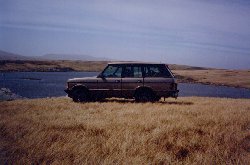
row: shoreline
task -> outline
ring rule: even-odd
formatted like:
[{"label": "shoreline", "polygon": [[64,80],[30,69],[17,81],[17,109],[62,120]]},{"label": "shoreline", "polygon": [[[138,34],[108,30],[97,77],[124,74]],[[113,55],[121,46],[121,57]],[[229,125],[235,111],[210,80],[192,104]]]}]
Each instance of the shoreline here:
[{"label": "shoreline", "polygon": [[[1,88],[0,89],[0,102],[5,101],[23,100],[43,99],[63,98],[69,98],[67,95],[67,94],[59,96],[52,96],[29,98],[31,97],[25,97],[14,92],[8,88],[3,87]],[[222,99],[222,98],[231,99],[250,99],[246,97],[235,97],[217,96],[206,96],[192,95],[188,95],[186,96],[180,96],[176,99],[180,98],[196,97],[198,98],[202,97]],[[210,86],[219,87],[225,87],[239,89],[250,90],[250,89],[246,88],[238,87],[234,87],[225,85],[207,84],[196,82],[180,82],[178,83],[193,84],[198,84]],[[115,98],[106,98],[107,100],[112,99],[124,99],[122,98],[117,98],[113,97]],[[172,99],[170,98],[165,98],[168,99]]]},{"label": "shoreline", "polygon": [[[201,82],[198,80],[196,80],[192,78],[187,76],[187,77],[180,75],[175,74],[175,77],[178,83],[182,83],[197,84],[207,85],[218,86],[230,87],[238,89],[250,89],[250,87],[247,87],[239,85],[233,85],[221,83],[205,82]],[[34,72],[42,72],[40,73],[49,72],[66,72],[64,73],[69,72],[102,72],[100,71],[94,71],[90,70],[84,71],[79,71],[75,70],[71,71],[50,71],[46,70],[42,71],[36,71],[38,70],[33,71],[29,70],[30,71],[1,71],[0,74],[9,73],[16,73],[14,72],[18,73],[25,72],[29,73]],[[180,77],[182,78],[177,78]],[[28,79],[27,77],[26,79]]]},{"label": "shoreline", "polygon": [[[122,103],[120,102],[126,103],[143,104],[142,102],[135,102],[134,99],[115,98],[116,97],[111,98],[107,98],[101,101],[95,101],[83,102],[79,103],[73,102],[73,100],[67,96],[56,96],[48,97],[34,98],[30,98],[24,97],[17,95],[18,96],[17,98],[5,99],[3,100],[0,96],[0,104],[6,102],[11,102],[22,101],[20,102],[27,101],[31,101],[46,100],[50,100],[65,99],[70,101],[71,103],[76,104],[95,104],[112,103],[116,102],[118,103]],[[165,101],[162,97],[158,102],[147,102],[144,104],[156,104],[167,103],[172,101],[175,100],[176,102],[180,101],[184,99],[194,98],[199,99],[203,99],[208,98],[206,99],[224,100],[250,100],[247,98],[240,98],[222,97],[204,96],[181,96],[176,99],[172,98],[166,98],[166,100]],[[14,92],[13,95],[16,95]]]},{"label": "shoreline", "polygon": [[28,99],[30,98],[26,98],[17,94],[13,92],[8,88],[0,88],[0,102],[3,101],[10,101],[17,100]]},{"label": "shoreline", "polygon": [[[171,70],[174,74],[178,82],[191,83],[199,83],[207,85],[211,85],[224,86],[238,88],[250,89],[250,69],[240,70],[220,69],[190,66],[173,64],[167,64]],[[23,72],[101,72],[110,61],[72,61],[66,60],[36,61],[12,61],[6,60],[8,61],[0,61],[0,73]]]},{"label": "shoreline", "polygon": [[[226,87],[239,89],[243,89],[250,90],[250,88],[245,87],[241,86],[236,86],[224,84],[220,84],[212,83],[206,82],[208,83],[203,82],[199,82],[185,81],[180,81],[177,83],[183,83],[192,84],[196,84],[207,85],[221,87]],[[177,80],[178,82],[178,79]]]}]

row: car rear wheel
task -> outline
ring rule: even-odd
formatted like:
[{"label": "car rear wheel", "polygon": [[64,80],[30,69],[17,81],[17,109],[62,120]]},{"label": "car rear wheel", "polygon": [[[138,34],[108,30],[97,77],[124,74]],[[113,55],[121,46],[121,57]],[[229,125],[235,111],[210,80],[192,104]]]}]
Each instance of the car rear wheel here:
[{"label": "car rear wheel", "polygon": [[137,90],[135,97],[135,101],[140,102],[147,102],[152,101],[150,102],[155,101],[154,97],[155,99],[153,92],[149,90],[139,90],[138,92]]},{"label": "car rear wheel", "polygon": [[73,97],[72,98],[74,102],[84,102],[88,101],[89,97],[88,96],[88,92],[85,90],[81,89],[77,89],[73,91]]},{"label": "car rear wheel", "polygon": [[162,97],[156,96],[155,95],[154,100],[155,102],[159,101],[161,98]]}]

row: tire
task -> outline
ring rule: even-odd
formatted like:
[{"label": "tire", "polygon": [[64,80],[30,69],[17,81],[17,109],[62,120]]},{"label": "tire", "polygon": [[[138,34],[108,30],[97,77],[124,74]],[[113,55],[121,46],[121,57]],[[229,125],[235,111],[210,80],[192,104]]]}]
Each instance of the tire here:
[{"label": "tire", "polygon": [[144,89],[145,90],[138,90],[135,95],[135,101],[138,102],[150,102],[155,101],[155,97],[152,91]]},{"label": "tire", "polygon": [[89,100],[89,96],[87,90],[81,89],[75,89],[73,92],[73,97],[72,98],[74,102],[87,102]]},{"label": "tire", "polygon": [[153,101],[157,102],[160,101],[161,97],[157,96],[154,96]]}]

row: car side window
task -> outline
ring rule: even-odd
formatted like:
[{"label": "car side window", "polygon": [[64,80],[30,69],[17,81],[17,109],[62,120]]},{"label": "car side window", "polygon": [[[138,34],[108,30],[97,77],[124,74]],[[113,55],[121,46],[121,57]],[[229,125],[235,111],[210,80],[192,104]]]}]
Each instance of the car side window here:
[{"label": "car side window", "polygon": [[160,71],[158,70],[160,69],[155,66],[146,66],[144,72],[145,70],[145,77],[159,77]]},{"label": "car side window", "polygon": [[139,78],[143,77],[142,76],[142,67],[140,66],[135,66],[134,69],[134,77]]},{"label": "car side window", "polygon": [[122,77],[139,78],[142,77],[142,70],[140,66],[125,66],[123,70]]},{"label": "car side window", "polygon": [[151,66],[145,66],[144,73],[145,71],[145,77],[171,77],[171,75],[168,71],[164,66],[153,65]]},{"label": "car side window", "polygon": [[103,77],[108,78],[117,78],[121,77],[122,69],[122,67],[121,66],[117,66],[109,65],[103,72],[103,74],[102,72]]},{"label": "car side window", "polygon": [[126,66],[123,68],[122,77],[134,77],[133,69],[132,66]]}]

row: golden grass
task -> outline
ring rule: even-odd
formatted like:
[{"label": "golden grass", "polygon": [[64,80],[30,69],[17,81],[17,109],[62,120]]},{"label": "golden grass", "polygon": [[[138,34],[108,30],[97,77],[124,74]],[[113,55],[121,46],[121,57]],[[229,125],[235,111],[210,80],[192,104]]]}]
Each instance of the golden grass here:
[{"label": "golden grass", "polygon": [[61,97],[63,98],[54,98],[23,100],[17,100],[9,102],[0,102],[0,163],[27,164],[35,163],[42,164],[137,164],[250,164],[250,103],[249,99],[234,99],[191,97],[180,98],[176,100],[172,99],[155,103],[135,103],[129,100],[111,100],[103,102],[77,103],[73,103],[70,98]]},{"label": "golden grass", "polygon": [[213,69],[209,70],[174,70],[173,72],[177,75],[183,76],[184,78],[185,79],[190,78],[194,80],[194,82],[204,83],[207,84],[224,85],[228,86],[239,87],[250,88],[250,70],[224,70]]},{"label": "golden grass", "polygon": [[76,71],[94,71],[99,72],[103,70],[109,62],[107,61],[54,61],[59,63],[57,64],[60,65],[62,67],[67,67],[72,68]]},{"label": "golden grass", "polygon": [[29,72],[30,71],[39,71],[43,72],[54,71],[100,71],[104,69],[108,62],[106,61],[77,61],[61,60],[57,60],[55,61],[0,61],[0,72],[19,71]]}]

